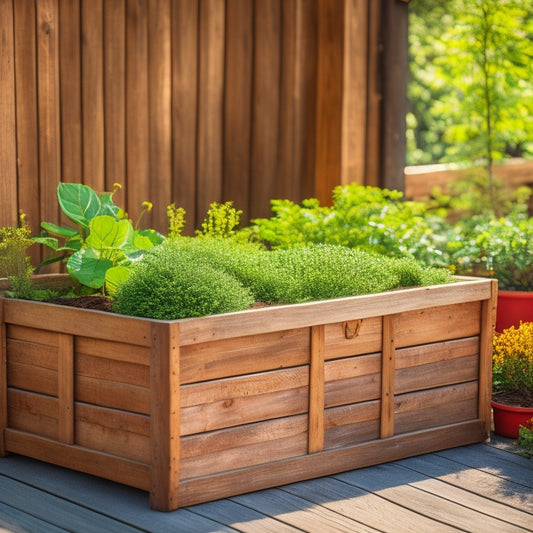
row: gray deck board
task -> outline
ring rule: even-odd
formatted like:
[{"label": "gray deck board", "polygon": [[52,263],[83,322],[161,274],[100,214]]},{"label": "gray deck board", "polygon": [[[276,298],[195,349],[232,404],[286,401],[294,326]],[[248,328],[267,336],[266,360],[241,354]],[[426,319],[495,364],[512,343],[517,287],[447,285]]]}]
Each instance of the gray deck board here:
[{"label": "gray deck board", "polygon": [[184,508],[170,513],[161,513],[150,509],[148,494],[139,490],[16,455],[0,458],[0,531],[13,533],[108,532],[200,533],[217,532],[272,533],[384,532],[495,531],[502,532],[533,531],[533,460],[483,443],[439,452],[340,474]]}]

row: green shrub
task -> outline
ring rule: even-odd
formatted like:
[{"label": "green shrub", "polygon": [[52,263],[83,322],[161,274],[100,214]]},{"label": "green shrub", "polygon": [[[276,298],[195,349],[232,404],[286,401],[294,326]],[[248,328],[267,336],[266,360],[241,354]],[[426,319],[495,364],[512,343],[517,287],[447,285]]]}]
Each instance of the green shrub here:
[{"label": "green shrub", "polygon": [[199,259],[192,261],[189,255],[172,246],[161,246],[147,253],[143,259],[133,267],[131,276],[118,287],[113,310],[122,314],[159,319],[173,319],[202,316],[242,310],[250,306],[253,301],[251,293],[233,276]]}]

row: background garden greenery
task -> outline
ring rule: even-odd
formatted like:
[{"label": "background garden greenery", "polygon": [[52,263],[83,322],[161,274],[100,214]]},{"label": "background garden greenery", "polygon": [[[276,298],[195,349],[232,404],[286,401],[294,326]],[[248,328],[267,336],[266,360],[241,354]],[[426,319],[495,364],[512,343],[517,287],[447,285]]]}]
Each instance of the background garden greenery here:
[{"label": "background garden greenery", "polygon": [[521,0],[412,0],[409,4],[409,28],[410,82],[408,88],[410,108],[407,118],[407,165],[441,162],[480,162],[490,168],[492,161],[511,156],[533,157],[533,3]]}]

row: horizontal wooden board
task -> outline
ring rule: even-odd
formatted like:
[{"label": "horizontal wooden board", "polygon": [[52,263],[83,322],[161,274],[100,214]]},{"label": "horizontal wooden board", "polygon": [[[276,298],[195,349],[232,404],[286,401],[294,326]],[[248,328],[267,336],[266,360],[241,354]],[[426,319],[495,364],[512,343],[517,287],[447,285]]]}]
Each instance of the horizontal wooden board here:
[{"label": "horizontal wooden board", "polygon": [[478,419],[477,382],[452,386],[395,396],[395,434],[399,434],[471,420]]},{"label": "horizontal wooden board", "polygon": [[59,333],[54,331],[49,331],[45,329],[41,329],[32,327],[25,327],[12,324],[7,324],[6,331],[6,337],[9,339],[23,341],[40,345],[46,345],[52,347],[58,347],[58,339]]},{"label": "horizontal wooden board", "polygon": [[58,347],[49,345],[10,339],[7,339],[7,362],[27,365],[57,371]]},{"label": "horizontal wooden board", "polygon": [[410,367],[397,370],[395,374],[395,392],[398,394],[418,390],[428,389],[458,383],[477,380],[479,371],[479,357],[475,355],[448,360]]},{"label": "horizontal wooden board", "polygon": [[[395,316],[395,344],[396,348],[415,345],[474,336],[479,334],[481,330],[481,305],[479,301],[468,302],[464,303],[419,309]],[[426,303],[433,305],[430,297]]]},{"label": "horizontal wooden board", "polygon": [[122,361],[112,360],[101,357],[95,357],[88,355],[77,353],[75,359],[75,366],[74,370],[76,376],[81,376],[103,380],[123,383],[129,385],[135,385],[150,388],[150,375],[148,366]]},{"label": "horizontal wooden board", "polygon": [[[225,339],[238,336],[245,330],[250,334],[257,334],[311,326],[326,323],[335,323],[427,309],[428,304],[438,307],[490,299],[492,292],[491,280],[476,278],[462,278],[454,283],[428,287],[421,287],[394,291],[377,294],[306,303],[287,306],[276,306],[220,315],[180,320],[180,346],[209,341]],[[478,333],[478,328],[477,332],[448,337],[469,336]],[[468,321],[473,323],[473,317],[469,316]],[[408,337],[410,333],[406,331],[404,336]]]},{"label": "horizontal wooden board", "polygon": [[80,309],[40,302],[12,299],[4,299],[4,321],[8,324],[12,324],[29,327],[34,327],[38,323],[40,328],[50,331],[127,343],[143,346],[151,346],[151,320],[129,317],[93,310]]},{"label": "horizontal wooden board", "polygon": [[216,379],[227,376],[247,374],[269,370],[307,364],[309,360],[310,332],[308,327],[290,330],[284,329],[279,331],[258,335],[237,337],[213,342],[207,342],[190,345],[181,346],[180,353],[180,383],[188,383]]},{"label": "horizontal wooden board", "polygon": [[151,353],[150,348],[133,344],[108,341],[89,337],[80,337],[78,335],[75,339],[75,353],[94,356],[116,361],[122,361],[135,364],[149,366]]},{"label": "horizontal wooden board", "polygon": [[308,367],[298,367],[291,369],[287,369],[196,384],[181,386],[181,434],[185,435],[245,424],[258,421],[299,414],[307,411],[309,403],[308,394],[309,372]]},{"label": "horizontal wooden board", "polygon": [[149,415],[150,411],[150,392],[149,388],[113,381],[92,378],[84,376],[76,376],[75,383],[75,400],[82,402],[129,411],[136,413]]},{"label": "horizontal wooden board", "polygon": [[308,423],[306,415],[299,415],[227,429],[181,438],[180,478],[184,479],[237,469],[303,455],[307,453],[308,439],[307,435]]},{"label": "horizontal wooden board", "polygon": [[53,397],[10,388],[8,390],[8,427],[55,439],[58,437],[58,400]]},{"label": "horizontal wooden board", "polygon": [[7,451],[16,453],[97,476],[148,491],[150,483],[150,475],[149,466],[140,462],[122,458],[106,453],[60,443],[46,438],[33,435],[13,429],[6,429],[5,434]]},{"label": "horizontal wooden board", "polygon": [[370,317],[363,320],[358,320],[346,321],[333,324],[327,324],[325,327],[325,340],[324,347],[326,360],[381,351],[382,339],[382,317]]},{"label": "horizontal wooden board", "polygon": [[56,371],[36,366],[11,362],[7,363],[7,382],[9,386],[39,393],[55,396],[58,394],[58,376]]}]

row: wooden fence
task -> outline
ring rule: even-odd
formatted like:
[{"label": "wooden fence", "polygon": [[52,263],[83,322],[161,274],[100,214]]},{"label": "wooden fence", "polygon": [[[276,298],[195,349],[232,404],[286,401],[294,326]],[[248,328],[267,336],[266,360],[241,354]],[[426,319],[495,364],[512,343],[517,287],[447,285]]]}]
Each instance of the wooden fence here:
[{"label": "wooden fence", "polygon": [[[190,229],[199,224],[211,202],[231,200],[244,211],[243,220],[269,214],[269,199],[317,197],[327,203],[334,185],[350,182],[401,186],[402,172],[403,95],[401,46],[406,46],[406,1],[391,0],[0,0],[0,225],[16,224],[19,208],[26,212],[35,233],[41,220],[61,222],[54,190],[59,182],[81,182],[100,190],[110,190],[116,181],[124,187],[116,196],[134,219],[144,199],[156,206],[145,224],[166,230],[165,206],[172,202],[185,208]],[[382,180],[387,171],[392,178]]]}]

